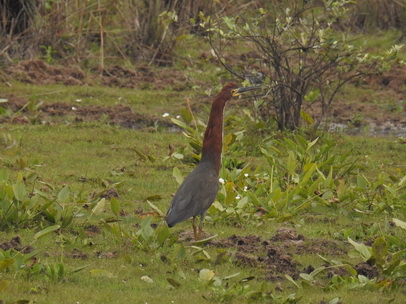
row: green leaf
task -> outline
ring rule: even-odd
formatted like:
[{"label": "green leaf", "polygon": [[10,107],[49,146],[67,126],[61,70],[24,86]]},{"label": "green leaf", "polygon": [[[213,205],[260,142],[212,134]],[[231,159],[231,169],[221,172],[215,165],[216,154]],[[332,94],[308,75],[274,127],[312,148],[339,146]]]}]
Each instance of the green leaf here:
[{"label": "green leaf", "polygon": [[25,199],[27,192],[26,194],[26,189],[25,184],[23,180],[19,180],[12,186],[14,195],[17,200],[20,201],[24,200],[24,197]]},{"label": "green leaf", "polygon": [[313,278],[314,277],[318,274],[324,271],[326,268],[325,266],[320,266],[322,267],[319,267],[313,270],[310,274]]},{"label": "green leaf", "polygon": [[50,226],[38,232],[34,235],[34,239],[37,240],[43,237],[48,234],[57,230],[60,228],[60,225],[52,225],[54,226]]},{"label": "green leaf", "polygon": [[310,167],[305,174],[303,178],[300,182],[300,184],[305,185],[314,172],[316,170],[317,166],[314,162]]},{"label": "green leaf", "polygon": [[70,192],[68,187],[66,185],[58,194],[57,199],[59,203],[65,203],[67,200],[69,196]]},{"label": "green leaf", "polygon": [[113,213],[117,216],[121,215],[120,214],[120,204],[118,200],[114,197],[113,196],[110,200],[110,207]]},{"label": "green leaf", "polygon": [[179,259],[184,259],[186,255],[186,251],[184,246],[181,244],[180,244],[176,254],[176,257]]},{"label": "green leaf", "polygon": [[227,276],[222,279],[224,280],[228,280],[235,277],[239,276],[241,273],[242,272],[238,272]]},{"label": "green leaf", "polygon": [[173,170],[173,175],[176,180],[178,184],[182,184],[182,183],[184,179],[180,170],[176,167],[174,167]]},{"label": "green leaf", "polygon": [[213,278],[215,274],[213,270],[206,269],[202,269],[201,271],[200,269],[199,275],[199,279],[203,281],[211,281]]},{"label": "green leaf", "polygon": [[218,237],[217,233],[216,235],[213,235],[208,237],[204,239],[203,239],[193,242],[194,245],[199,245],[204,244],[217,237]]},{"label": "green leaf", "polygon": [[291,151],[289,151],[289,153],[287,163],[287,168],[290,175],[293,175],[295,172],[297,164],[297,162],[295,154]]},{"label": "green leaf", "polygon": [[157,236],[157,241],[160,246],[162,246],[164,243],[169,237],[170,233],[169,234],[169,229],[167,225],[163,225],[165,226],[161,226]]},{"label": "green leaf", "polygon": [[300,110],[300,114],[301,118],[309,124],[313,124],[314,122],[313,117],[312,119],[311,115],[306,112],[302,110]]},{"label": "green leaf", "polygon": [[388,251],[387,243],[383,237],[379,237],[377,238],[376,238],[372,246],[372,253],[375,259],[377,264],[380,265],[384,264]]},{"label": "green leaf", "polygon": [[372,255],[369,248],[365,245],[361,243],[358,243],[354,241],[349,237],[347,238],[348,242],[352,244],[354,247],[361,255],[364,259],[365,261],[369,260]]},{"label": "green leaf", "polygon": [[310,275],[305,273],[300,273],[300,277],[307,281],[312,282],[314,280],[313,276]]},{"label": "green leaf", "polygon": [[93,207],[92,212],[92,213],[97,215],[98,214],[99,214],[104,211],[106,201],[105,198],[103,198]]},{"label": "green leaf", "polygon": [[180,114],[182,118],[186,123],[190,125],[193,119],[193,116],[191,112],[188,108],[182,108]]},{"label": "green leaf", "polygon": [[156,205],[151,202],[147,200],[147,203],[162,217],[166,216],[165,215],[165,213],[159,209]]},{"label": "green leaf", "polygon": [[394,224],[399,227],[405,230],[406,230],[406,222],[400,220],[395,218],[392,219]]},{"label": "green leaf", "polygon": [[284,275],[286,279],[287,279],[292,283],[299,289],[300,289],[300,287],[294,280],[290,275],[286,274]]}]

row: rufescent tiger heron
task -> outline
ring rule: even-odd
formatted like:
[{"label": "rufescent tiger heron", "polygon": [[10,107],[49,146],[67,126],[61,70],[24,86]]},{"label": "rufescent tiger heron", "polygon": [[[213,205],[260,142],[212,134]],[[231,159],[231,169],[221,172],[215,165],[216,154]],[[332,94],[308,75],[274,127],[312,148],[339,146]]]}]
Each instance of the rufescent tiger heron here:
[{"label": "rufescent tiger heron", "polygon": [[[260,88],[262,86],[255,86],[238,88],[235,83],[229,83],[223,87],[212,103],[208,124],[204,135],[201,160],[197,166],[183,182],[177,191],[173,199],[167,212],[166,223],[171,227],[192,217],[193,217],[193,228],[195,240],[199,240],[201,237],[203,221],[207,211],[216,198],[219,187],[219,173],[221,165],[222,142],[223,132],[223,116],[226,103],[233,97],[245,92]],[[196,218],[200,214],[200,223],[198,227],[196,225]]]}]

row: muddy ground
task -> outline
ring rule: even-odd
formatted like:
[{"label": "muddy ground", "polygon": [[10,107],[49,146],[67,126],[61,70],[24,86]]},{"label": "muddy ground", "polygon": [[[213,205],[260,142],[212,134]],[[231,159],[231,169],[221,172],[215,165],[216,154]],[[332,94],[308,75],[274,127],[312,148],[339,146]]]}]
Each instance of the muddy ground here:
[{"label": "muddy ground", "polygon": [[[215,263],[218,264],[230,260],[234,263],[244,268],[255,268],[260,270],[260,275],[257,279],[263,280],[276,281],[284,280],[286,274],[296,280],[298,280],[301,273],[309,274],[315,269],[316,265],[303,265],[294,258],[298,256],[313,254],[312,255],[318,254],[325,257],[334,257],[338,259],[348,254],[349,246],[350,245],[327,239],[309,239],[302,235],[297,233],[296,229],[288,228],[281,228],[276,231],[274,236],[269,239],[265,239],[256,235],[241,236],[233,235],[224,239],[216,239],[209,242],[203,246],[223,249],[217,257]],[[12,250],[24,253],[28,253],[34,250],[35,248],[23,245],[19,236],[15,236],[9,240],[0,240],[0,248],[3,250]],[[375,265],[362,262],[353,267],[360,274],[370,278],[378,277],[379,273],[378,269]],[[45,252],[45,256],[57,256],[61,254],[69,258],[85,260],[89,259],[89,254],[75,248],[71,251],[63,253],[55,252]],[[103,252],[95,249],[92,255],[101,259],[114,259],[120,256],[118,252],[114,251],[109,251]],[[327,278],[329,278],[336,274],[342,276],[350,275],[344,267],[333,267],[322,274]],[[86,227],[86,232],[90,238],[100,233],[101,229],[94,225]],[[331,265],[324,264],[326,267]]]},{"label": "muddy ground", "polygon": [[[41,85],[52,84],[79,85],[97,85],[130,88],[162,90],[169,87],[176,91],[187,90],[198,83],[187,78],[182,70],[172,69],[154,70],[147,66],[141,66],[135,69],[129,69],[118,66],[114,66],[98,73],[86,74],[79,67],[73,66],[66,67],[49,65],[40,60],[29,60],[7,67],[0,75],[0,80],[6,83],[11,79],[16,79],[22,82]],[[331,111],[330,123],[339,127],[348,125],[355,128],[367,126],[372,129],[383,130],[406,130],[406,66],[395,66],[392,70],[381,75],[367,78],[361,81],[358,85],[367,88],[373,88],[383,100],[393,100],[383,105],[371,101],[371,96],[362,96],[357,100],[345,100],[345,96],[341,96],[335,101]],[[90,121],[103,119],[107,122],[129,128],[137,128],[151,127],[156,120],[165,125],[163,118],[138,114],[129,107],[120,105],[112,107],[94,106],[85,106],[64,103],[52,104],[45,103],[39,109],[41,113],[37,120],[43,122],[48,122],[59,117],[71,117],[72,122]],[[26,98],[19,97],[17,93],[0,97],[8,99],[8,103],[1,105],[16,112],[29,102]],[[10,121],[14,123],[29,123],[31,118],[26,115],[15,115],[10,118],[3,117],[1,121]],[[314,108],[308,110],[310,114],[317,118],[320,114],[319,109]],[[209,84],[199,83],[204,86]],[[23,114],[28,110],[24,109]]]}]

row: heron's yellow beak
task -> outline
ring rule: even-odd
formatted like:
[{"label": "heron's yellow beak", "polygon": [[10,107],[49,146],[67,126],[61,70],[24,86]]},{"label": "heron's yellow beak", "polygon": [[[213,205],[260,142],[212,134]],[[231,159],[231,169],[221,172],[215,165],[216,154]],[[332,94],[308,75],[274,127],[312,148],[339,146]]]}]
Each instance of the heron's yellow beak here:
[{"label": "heron's yellow beak", "polygon": [[240,95],[240,94],[245,92],[250,91],[261,88],[263,86],[257,85],[255,86],[243,87],[235,89],[231,91],[233,96],[235,96],[235,97]]}]

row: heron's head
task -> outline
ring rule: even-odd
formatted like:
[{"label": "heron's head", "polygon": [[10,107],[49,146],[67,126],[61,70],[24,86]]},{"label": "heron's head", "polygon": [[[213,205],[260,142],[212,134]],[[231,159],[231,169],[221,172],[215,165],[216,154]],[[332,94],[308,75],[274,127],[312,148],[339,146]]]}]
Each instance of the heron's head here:
[{"label": "heron's head", "polygon": [[261,88],[262,87],[258,85],[256,86],[242,87],[238,87],[236,83],[232,82],[230,82],[224,86],[218,95],[218,97],[219,97],[225,101],[227,101],[234,97],[238,96],[243,93],[246,92]]}]

